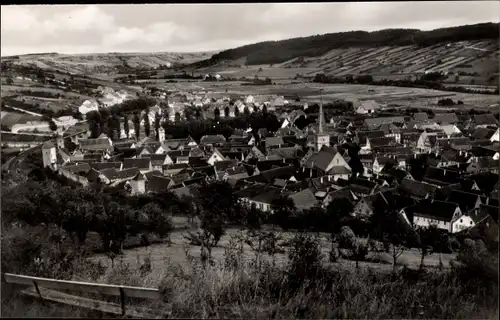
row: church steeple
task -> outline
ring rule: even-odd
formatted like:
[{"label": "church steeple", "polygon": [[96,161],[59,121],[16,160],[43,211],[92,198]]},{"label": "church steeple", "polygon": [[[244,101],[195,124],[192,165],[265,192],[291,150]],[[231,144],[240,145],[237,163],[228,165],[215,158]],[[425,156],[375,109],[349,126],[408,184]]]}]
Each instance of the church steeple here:
[{"label": "church steeple", "polygon": [[[320,151],[323,146],[330,146],[330,137],[329,135],[324,133],[324,124],[325,120],[324,117],[323,108],[322,95],[321,98],[319,113],[319,127],[318,131],[315,136],[316,147],[316,151]],[[324,89],[321,89],[321,95],[323,90]]]},{"label": "church steeple", "polygon": [[319,112],[319,129],[318,133],[321,134],[323,134],[324,118],[323,107],[322,98],[321,100]]}]

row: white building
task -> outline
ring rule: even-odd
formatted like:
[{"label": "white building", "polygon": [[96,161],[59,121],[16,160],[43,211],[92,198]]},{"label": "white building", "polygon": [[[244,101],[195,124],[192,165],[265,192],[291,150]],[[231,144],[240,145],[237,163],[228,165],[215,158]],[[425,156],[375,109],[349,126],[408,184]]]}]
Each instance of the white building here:
[{"label": "white building", "polygon": [[82,105],[79,108],[79,112],[83,115],[84,115],[91,111],[98,111],[99,107],[99,105],[97,101],[93,99],[92,100],[88,100],[84,101]]}]

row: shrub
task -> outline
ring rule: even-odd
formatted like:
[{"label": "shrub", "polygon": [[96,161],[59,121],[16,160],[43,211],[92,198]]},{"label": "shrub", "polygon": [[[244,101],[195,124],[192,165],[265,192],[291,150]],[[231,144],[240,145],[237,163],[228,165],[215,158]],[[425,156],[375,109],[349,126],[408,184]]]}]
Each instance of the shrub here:
[{"label": "shrub", "polygon": [[288,257],[289,261],[288,268],[288,277],[291,287],[297,289],[305,280],[314,281],[321,269],[323,255],[321,252],[319,239],[310,235],[303,233],[299,233],[291,240],[291,247],[288,252]]}]

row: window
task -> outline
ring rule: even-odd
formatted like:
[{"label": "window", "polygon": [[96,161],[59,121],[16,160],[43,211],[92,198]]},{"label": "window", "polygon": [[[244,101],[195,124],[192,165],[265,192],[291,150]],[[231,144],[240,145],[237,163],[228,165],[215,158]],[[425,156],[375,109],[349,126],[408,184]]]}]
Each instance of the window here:
[{"label": "window", "polygon": [[339,164],[339,159],[336,159],[336,163]]},{"label": "window", "polygon": [[[474,224],[472,223],[474,222],[470,221],[470,225]],[[487,222],[486,224],[487,228],[489,225]]]},{"label": "window", "polygon": [[460,223],[463,223],[463,219],[460,219]]}]

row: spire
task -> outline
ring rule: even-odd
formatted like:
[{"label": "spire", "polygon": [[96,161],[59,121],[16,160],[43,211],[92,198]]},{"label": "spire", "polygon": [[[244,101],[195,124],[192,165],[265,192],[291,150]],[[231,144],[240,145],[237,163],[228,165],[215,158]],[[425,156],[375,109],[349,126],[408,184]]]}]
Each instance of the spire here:
[{"label": "spire", "polygon": [[319,134],[323,134],[324,118],[323,108],[322,95],[322,91],[321,94],[321,99],[319,113]]}]

